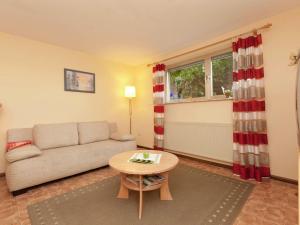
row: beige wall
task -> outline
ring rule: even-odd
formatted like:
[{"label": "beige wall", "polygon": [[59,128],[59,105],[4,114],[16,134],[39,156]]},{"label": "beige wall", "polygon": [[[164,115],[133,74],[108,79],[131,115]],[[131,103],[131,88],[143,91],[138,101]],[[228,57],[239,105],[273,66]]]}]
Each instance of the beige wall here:
[{"label": "beige wall", "polygon": [[[153,116],[152,93],[152,78],[151,69],[143,65],[134,68],[97,59],[90,55],[6,34],[0,33],[0,102],[4,105],[0,112],[0,173],[4,171],[4,159],[5,133],[8,128],[29,127],[36,123],[100,120],[113,120],[118,122],[122,130],[128,130],[128,103],[123,96],[123,86],[134,82],[137,87],[137,97],[134,101],[134,131],[137,135],[138,144],[153,147]],[[291,52],[297,51],[300,47],[300,30],[296,26],[300,21],[300,8],[287,12],[247,26],[193,47],[198,47],[253,28],[272,21],[273,26],[270,30],[263,33],[264,49],[267,112],[269,135],[269,145],[272,174],[297,180],[297,153],[295,103],[295,90],[296,68],[288,66],[288,58]],[[231,123],[231,101],[221,101],[219,102],[202,102],[167,106],[166,120],[170,121],[227,123]],[[63,91],[63,68],[72,68],[96,73],[96,94],[75,93]],[[130,74],[135,74],[134,78]]]},{"label": "beige wall", "polygon": [[[295,93],[296,67],[288,67],[290,52],[296,52],[300,47],[300,30],[297,26],[300,22],[300,8],[298,8],[255,23],[217,38],[193,47],[198,47],[240,33],[269,22],[273,24],[271,29],[263,33],[265,72],[265,80],[267,111],[267,118],[269,134],[269,146],[271,165],[271,171],[273,175],[294,179],[298,179],[297,172],[297,162],[298,158],[297,151],[295,104]],[[138,137],[138,144],[149,147],[153,147],[153,118],[152,95],[152,80],[151,69],[143,65],[136,68],[135,75],[135,82],[138,94],[135,100],[134,110],[134,116],[135,132]],[[172,121],[227,123],[231,122],[231,101],[221,101],[219,102],[205,102],[171,105],[166,106],[166,120]]]},{"label": "beige wall", "polygon": [[[128,129],[128,103],[123,96],[123,89],[126,84],[132,83],[133,79],[129,67],[105,61],[97,60],[91,56],[77,51],[74,51],[43,43],[34,41],[11,35],[0,33],[0,102],[3,106],[0,110],[0,173],[4,171],[4,151],[6,132],[8,128],[30,127],[34,124],[41,123],[104,120],[117,121],[120,127],[124,131]],[[69,68],[96,73],[96,94],[69,92],[64,91],[64,80],[63,68]]]}]

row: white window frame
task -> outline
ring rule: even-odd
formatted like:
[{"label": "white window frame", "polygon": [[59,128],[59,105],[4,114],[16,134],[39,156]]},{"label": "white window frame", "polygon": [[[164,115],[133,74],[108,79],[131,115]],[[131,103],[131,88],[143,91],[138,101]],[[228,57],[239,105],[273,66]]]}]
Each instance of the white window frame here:
[{"label": "white window frame", "polygon": [[[213,95],[213,91],[212,72],[212,60],[211,62],[212,57],[224,54],[233,51],[230,49],[226,49],[226,50],[215,52],[204,57],[198,57],[200,58],[191,62],[187,63],[167,69],[166,74],[166,79],[165,103],[168,104],[179,103],[198,102],[205,101],[232,100],[232,98],[226,98],[225,95]],[[193,97],[182,99],[170,99],[170,77],[169,70],[173,69],[177,67],[183,67],[190,64],[191,64],[195,63],[203,61],[204,61],[205,69],[205,95],[204,97],[200,97],[192,98]]]}]

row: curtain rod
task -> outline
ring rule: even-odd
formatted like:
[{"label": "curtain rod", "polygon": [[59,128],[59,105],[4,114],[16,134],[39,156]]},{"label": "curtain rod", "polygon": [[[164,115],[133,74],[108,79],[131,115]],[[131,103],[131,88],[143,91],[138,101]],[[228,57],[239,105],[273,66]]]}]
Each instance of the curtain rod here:
[{"label": "curtain rod", "polygon": [[156,64],[167,61],[183,56],[188,54],[193,53],[206,48],[211,47],[218,44],[225,42],[237,37],[253,32],[256,36],[258,30],[261,30],[266,29],[271,27],[272,26],[271,22],[260,27],[252,29],[251,31],[246,32],[233,36],[221,40],[207,45],[184,52],[170,57],[159,60],[159,61],[148,64],[146,65],[149,67]]}]

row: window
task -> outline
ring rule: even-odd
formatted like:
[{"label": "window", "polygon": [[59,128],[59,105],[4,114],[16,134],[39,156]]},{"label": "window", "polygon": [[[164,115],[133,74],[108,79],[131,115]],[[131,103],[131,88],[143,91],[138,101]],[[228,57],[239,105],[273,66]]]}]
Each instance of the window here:
[{"label": "window", "polygon": [[205,95],[205,71],[204,60],[199,62],[195,63],[176,68],[168,71],[169,73],[169,84],[170,96],[170,100],[191,98],[204,97]]},{"label": "window", "polygon": [[223,95],[225,90],[231,90],[232,82],[232,54],[230,53],[226,53],[226,54],[215,56],[211,58],[212,76],[212,94],[213,96],[218,95]]},{"label": "window", "polygon": [[230,92],[232,84],[232,52],[227,53],[218,55],[213,55],[209,56],[202,60],[189,64],[170,69],[167,72],[167,102],[188,101],[191,99],[200,99],[206,100],[220,98],[225,98],[225,92]]}]

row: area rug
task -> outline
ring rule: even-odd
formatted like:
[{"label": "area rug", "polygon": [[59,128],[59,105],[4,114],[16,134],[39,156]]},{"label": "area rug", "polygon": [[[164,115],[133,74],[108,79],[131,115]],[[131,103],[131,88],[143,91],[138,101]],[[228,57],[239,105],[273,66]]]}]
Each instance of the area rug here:
[{"label": "area rug", "polygon": [[252,184],[212,173],[188,166],[184,165],[180,165],[170,173],[170,189],[173,197],[173,201],[161,201],[159,197],[159,190],[144,193],[144,205],[142,219],[138,220],[138,193],[134,191],[130,192],[129,199],[117,199],[116,196],[118,192],[120,180],[118,176],[107,179],[66,193],[32,205],[28,206],[28,210],[32,225],[228,225],[233,223],[251,192],[253,188]]}]

